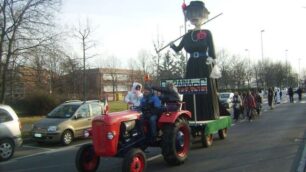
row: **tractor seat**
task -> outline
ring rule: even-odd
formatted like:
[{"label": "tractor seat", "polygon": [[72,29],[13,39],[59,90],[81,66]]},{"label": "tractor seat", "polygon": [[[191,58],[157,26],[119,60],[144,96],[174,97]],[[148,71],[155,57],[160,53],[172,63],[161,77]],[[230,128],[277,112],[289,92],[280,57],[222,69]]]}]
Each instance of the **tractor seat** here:
[{"label": "tractor seat", "polygon": [[165,110],[168,112],[173,112],[182,110],[182,105],[183,107],[184,102],[178,101],[174,101],[170,102],[165,102]]}]

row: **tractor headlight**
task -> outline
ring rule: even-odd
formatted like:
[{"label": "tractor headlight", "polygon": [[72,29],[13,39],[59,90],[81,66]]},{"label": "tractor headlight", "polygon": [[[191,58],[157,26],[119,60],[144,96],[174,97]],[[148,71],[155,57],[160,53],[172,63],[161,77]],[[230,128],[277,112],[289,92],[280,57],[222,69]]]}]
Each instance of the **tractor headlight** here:
[{"label": "tractor headlight", "polygon": [[56,132],[57,130],[57,126],[49,126],[47,130],[49,132]]},{"label": "tractor headlight", "polygon": [[115,134],[112,132],[108,132],[107,134],[107,138],[110,140],[112,140],[113,139]]}]

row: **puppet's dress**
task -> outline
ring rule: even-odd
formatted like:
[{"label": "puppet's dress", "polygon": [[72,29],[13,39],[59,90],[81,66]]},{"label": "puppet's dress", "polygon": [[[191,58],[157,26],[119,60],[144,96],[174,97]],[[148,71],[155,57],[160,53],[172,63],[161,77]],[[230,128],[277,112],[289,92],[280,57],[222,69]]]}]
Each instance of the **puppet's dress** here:
[{"label": "puppet's dress", "polygon": [[[207,78],[207,94],[200,94],[196,95],[196,108],[197,120],[211,120],[219,118],[220,115],[219,110],[219,105],[218,101],[217,92],[216,79],[211,79],[209,76],[212,70],[212,66],[206,64],[207,57],[216,58],[214,48],[212,36],[211,32],[208,30],[193,30],[185,34],[178,46],[172,45],[171,47],[177,52],[184,48],[188,52],[190,56],[188,60],[187,65],[185,77],[186,79],[195,78]],[[191,111],[193,115],[194,120],[194,104],[192,95],[184,95],[184,102],[186,102],[186,106],[187,110]]]}]

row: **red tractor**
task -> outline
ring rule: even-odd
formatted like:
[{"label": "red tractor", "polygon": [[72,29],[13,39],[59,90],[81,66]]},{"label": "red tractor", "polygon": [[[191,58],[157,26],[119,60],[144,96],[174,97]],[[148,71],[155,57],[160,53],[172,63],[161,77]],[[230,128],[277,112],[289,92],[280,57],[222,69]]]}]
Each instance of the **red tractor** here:
[{"label": "red tractor", "polygon": [[[170,108],[160,114],[157,123],[158,134],[154,140],[154,142],[147,142],[146,135],[148,131],[148,121],[141,122],[141,112],[134,110],[126,110],[126,111],[104,114],[95,118],[92,123],[92,129],[84,134],[92,136],[92,143],[84,145],[78,150],[76,158],[76,166],[79,172],[91,172],[96,171],[99,165],[100,157],[124,157],[122,169],[123,172],[143,172],[146,168],[146,157],[144,151],[147,147],[161,147],[163,157],[166,162],[171,165],[181,165],[186,159],[190,150],[191,139],[190,130],[188,121],[191,117],[191,113],[184,108],[183,103],[176,102],[180,106],[179,110],[171,111]],[[169,103],[166,107],[172,107]]]}]

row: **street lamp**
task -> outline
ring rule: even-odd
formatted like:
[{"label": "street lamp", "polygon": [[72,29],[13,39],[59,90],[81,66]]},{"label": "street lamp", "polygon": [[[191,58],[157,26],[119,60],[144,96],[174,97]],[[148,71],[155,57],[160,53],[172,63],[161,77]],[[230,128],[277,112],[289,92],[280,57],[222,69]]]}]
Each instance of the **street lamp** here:
[{"label": "street lamp", "polygon": [[264,30],[261,30],[261,48],[262,58],[262,62],[264,60],[264,56],[263,47],[263,34]]},{"label": "street lamp", "polygon": [[286,85],[288,88],[288,78],[289,74],[288,63],[287,59],[288,57],[288,51],[286,48],[285,53],[286,67],[286,82],[287,80]]},{"label": "street lamp", "polygon": [[299,86],[300,81],[300,64],[301,58],[298,58],[299,71],[298,72],[298,88],[300,85]]}]

